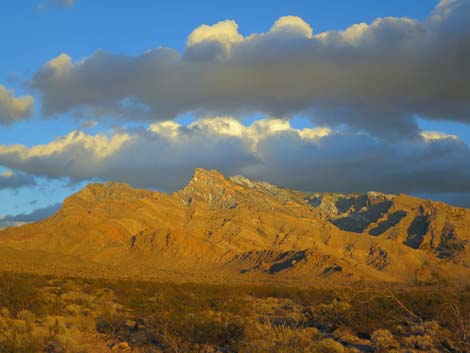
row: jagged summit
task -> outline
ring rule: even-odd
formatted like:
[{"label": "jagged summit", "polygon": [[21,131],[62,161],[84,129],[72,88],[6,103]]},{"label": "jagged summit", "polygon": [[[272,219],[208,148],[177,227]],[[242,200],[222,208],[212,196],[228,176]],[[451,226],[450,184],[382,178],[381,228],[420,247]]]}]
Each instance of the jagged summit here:
[{"label": "jagged summit", "polygon": [[193,175],[190,182],[196,183],[201,181],[203,182],[207,180],[215,180],[213,179],[223,180],[225,179],[224,175],[218,171],[214,169],[209,169],[211,170],[200,168],[195,168]]},{"label": "jagged summit", "polygon": [[[133,188],[123,183],[90,184],[82,190],[66,199],[61,210],[48,220],[0,231],[0,247],[13,248],[21,252],[37,251],[74,257],[74,266],[81,261],[112,269],[113,273],[150,277],[165,273],[176,273],[193,279],[215,277],[225,281],[297,281],[303,284],[327,280],[341,283],[352,280],[407,281],[438,276],[462,280],[470,277],[470,210],[405,195],[391,195],[374,192],[364,194],[308,193],[286,189],[261,181],[254,181],[242,176],[226,177],[217,171],[197,168],[186,186],[171,195]],[[52,270],[47,261],[42,268]],[[25,271],[23,262],[19,268]]]},{"label": "jagged summit", "polygon": [[196,168],[192,177],[186,186],[182,189],[174,194],[175,197],[188,206],[195,202],[202,202],[207,203],[212,206],[231,207],[236,203],[234,184],[225,178],[223,174],[215,170],[207,170],[199,168]]},{"label": "jagged summit", "polygon": [[135,189],[126,183],[118,182],[108,182],[104,183],[93,183],[89,184],[84,188],[64,201],[64,205],[72,203],[83,203],[96,204],[103,201],[133,201],[146,198],[151,199],[158,199],[160,195],[159,193],[141,189]]}]

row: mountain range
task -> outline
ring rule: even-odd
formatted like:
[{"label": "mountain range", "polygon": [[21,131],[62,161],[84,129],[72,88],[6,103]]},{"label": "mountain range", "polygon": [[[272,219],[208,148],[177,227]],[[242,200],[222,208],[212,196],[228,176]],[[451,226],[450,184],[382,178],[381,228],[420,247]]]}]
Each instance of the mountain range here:
[{"label": "mountain range", "polygon": [[238,176],[228,178],[214,170],[196,169],[192,178],[184,188],[171,194],[133,188],[123,183],[90,184],[64,201],[61,208],[52,216],[44,220],[0,231],[0,269],[13,271],[106,277],[126,277],[182,281],[209,281],[229,283],[279,283],[297,285],[321,283],[344,283],[356,281],[397,282],[429,281],[440,278],[465,282],[470,276],[470,210],[401,194],[395,195],[372,192],[364,194],[310,193],[287,189]]}]

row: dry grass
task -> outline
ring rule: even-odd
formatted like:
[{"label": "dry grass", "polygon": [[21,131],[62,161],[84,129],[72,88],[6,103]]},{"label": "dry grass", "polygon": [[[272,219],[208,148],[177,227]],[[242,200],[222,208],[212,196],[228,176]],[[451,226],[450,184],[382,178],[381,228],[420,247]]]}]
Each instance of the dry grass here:
[{"label": "dry grass", "polygon": [[0,277],[0,353],[59,352],[68,353],[93,352],[88,338],[95,337],[110,351],[159,352],[243,352],[250,353],[339,352],[468,352],[470,327],[470,288],[452,288],[448,286],[416,287],[405,289],[363,289],[351,287],[332,289],[304,289],[269,287],[235,287],[188,284],[182,285],[148,282],[46,277],[3,273]]}]

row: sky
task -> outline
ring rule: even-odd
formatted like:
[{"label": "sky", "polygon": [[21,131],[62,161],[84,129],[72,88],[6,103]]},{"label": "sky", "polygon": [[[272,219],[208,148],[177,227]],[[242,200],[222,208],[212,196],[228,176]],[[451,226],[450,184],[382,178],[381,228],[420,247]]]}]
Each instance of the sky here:
[{"label": "sky", "polygon": [[56,210],[63,199],[91,182],[122,181],[134,186],[171,192],[185,185],[195,167],[216,168],[228,176],[237,174],[307,191],[408,193],[470,208],[470,0],[377,1],[373,0],[245,1],[171,1],[22,0],[2,2],[0,16],[0,214],[4,223],[34,220]]}]

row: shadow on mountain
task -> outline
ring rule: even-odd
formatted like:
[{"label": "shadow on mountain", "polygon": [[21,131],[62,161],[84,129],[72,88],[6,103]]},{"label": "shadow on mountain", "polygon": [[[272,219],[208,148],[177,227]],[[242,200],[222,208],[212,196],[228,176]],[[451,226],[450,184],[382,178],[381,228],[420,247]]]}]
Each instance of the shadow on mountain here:
[{"label": "shadow on mountain", "polygon": [[278,262],[274,263],[266,272],[270,274],[274,274],[280,272],[289,268],[293,268],[297,263],[306,259],[306,252],[304,251],[293,252],[286,252],[281,255],[277,260]]},{"label": "shadow on mountain", "polygon": [[321,205],[323,198],[323,196],[310,196],[305,199],[312,207],[319,207]]},{"label": "shadow on mountain", "polygon": [[337,200],[335,205],[339,213],[343,213],[351,209],[352,208],[354,208],[354,210],[359,210],[362,208],[367,206],[368,199],[367,195],[360,195],[362,196],[354,197],[341,197]]},{"label": "shadow on mountain", "polygon": [[398,211],[389,215],[387,219],[381,222],[374,228],[369,231],[370,236],[371,235],[376,236],[380,235],[384,233],[389,229],[397,225],[407,214],[405,211]]},{"label": "shadow on mountain", "polygon": [[342,266],[338,265],[332,265],[334,266],[330,266],[326,268],[325,268],[321,275],[324,276],[329,276],[335,273],[342,272]]},{"label": "shadow on mountain", "polygon": [[307,259],[307,251],[287,251],[283,252],[263,251],[257,251],[255,252],[248,252],[238,256],[234,259],[237,261],[249,262],[255,259],[256,264],[244,269],[240,270],[240,274],[256,271],[262,271],[269,274],[275,274],[288,269],[294,268],[296,264]]},{"label": "shadow on mountain", "polygon": [[[392,201],[385,201],[373,205],[369,205],[365,210],[364,208],[365,206],[358,208],[361,210],[353,212],[347,216],[333,220],[332,223],[336,226],[342,230],[351,232],[360,233],[364,232],[370,224],[375,222],[383,216],[388,210],[392,205]],[[359,209],[355,206],[362,206],[361,196],[355,200],[357,201],[352,200],[353,204],[355,202],[354,209]],[[344,203],[340,205],[344,209],[348,204]]]},{"label": "shadow on mountain", "polygon": [[458,257],[458,255],[462,253],[465,249],[466,242],[459,239],[455,231],[455,227],[451,222],[446,222],[442,231],[441,239],[438,248],[438,257],[444,259],[454,259]]},{"label": "shadow on mountain", "polygon": [[424,237],[428,230],[429,226],[429,216],[424,215],[422,216],[417,216],[413,221],[407,231],[408,235],[406,240],[404,243],[411,248],[418,249],[421,245],[424,239]]}]

